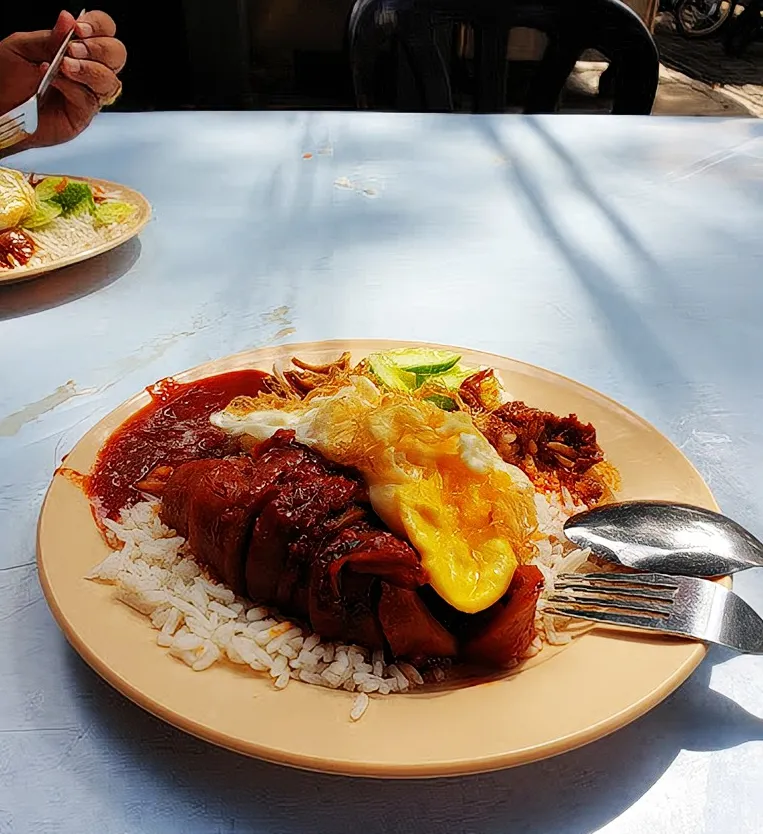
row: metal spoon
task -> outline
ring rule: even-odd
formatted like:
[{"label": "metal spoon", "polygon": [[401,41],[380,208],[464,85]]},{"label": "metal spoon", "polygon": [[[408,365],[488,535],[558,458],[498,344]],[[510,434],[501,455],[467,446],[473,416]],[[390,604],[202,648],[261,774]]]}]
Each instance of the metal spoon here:
[{"label": "metal spoon", "polygon": [[726,575],[753,567],[763,567],[763,543],[737,523],[721,514],[690,505],[656,501],[633,501],[607,505],[572,516],[564,525],[565,535],[580,548],[590,548],[594,554],[609,561],[642,571],[700,577],[712,577]]}]

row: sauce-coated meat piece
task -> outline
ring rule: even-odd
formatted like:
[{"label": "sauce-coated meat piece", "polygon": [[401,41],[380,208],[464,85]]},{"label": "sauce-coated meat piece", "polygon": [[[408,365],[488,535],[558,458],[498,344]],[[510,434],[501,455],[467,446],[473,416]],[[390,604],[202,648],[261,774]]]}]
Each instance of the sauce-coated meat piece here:
[{"label": "sauce-coated meat piece", "polygon": [[267,495],[267,486],[256,480],[256,466],[250,458],[242,457],[221,460],[197,480],[188,518],[188,544],[193,553],[198,554],[216,575],[238,593],[244,593],[244,560],[251,532],[252,522]]},{"label": "sauce-coated meat piece", "polygon": [[384,578],[405,588],[415,588],[427,580],[418,555],[409,544],[367,522],[359,522],[347,527],[334,537],[316,556],[311,564],[309,594],[309,619],[314,630],[330,639],[356,642],[370,648],[382,648],[384,643],[381,625],[377,616],[377,604]]},{"label": "sauce-coated meat piece", "polygon": [[358,547],[336,556],[330,566],[330,578],[338,588],[339,574],[345,568],[349,568],[355,573],[369,574],[385,580],[395,586],[411,590],[426,584],[428,578],[418,553],[406,542],[387,531],[368,526]]},{"label": "sauce-coated meat piece", "polygon": [[[162,502],[160,513],[161,520],[169,527],[177,532],[181,537],[188,538],[188,520],[191,507],[191,499],[195,493],[196,487],[202,475],[214,469],[219,461],[215,459],[204,459],[183,464],[176,468],[169,470],[169,476],[161,490]],[[152,480],[146,479],[149,483],[141,482],[141,486],[145,490],[150,487],[157,488],[159,483],[159,476],[154,476]]]},{"label": "sauce-coated meat piece", "polygon": [[187,538],[189,547],[196,557],[216,575],[238,593],[244,592],[244,558],[250,535],[252,519],[262,502],[265,490],[255,479],[256,469],[254,462],[245,457],[206,461],[198,461],[182,465],[173,472],[164,489],[161,517],[165,523]]},{"label": "sauce-coated meat piece", "polygon": [[331,567],[348,553],[363,548],[365,542],[379,534],[367,522],[360,522],[341,531],[317,554],[311,566],[308,603],[308,615],[312,628],[326,639],[358,643],[372,649],[381,649],[384,644],[384,637],[376,613],[375,596],[378,596],[378,582],[373,576],[354,574],[345,570],[338,578],[332,575]]},{"label": "sauce-coated meat piece", "polygon": [[355,503],[349,503],[331,512],[317,525],[299,533],[296,540],[290,542],[287,548],[287,553],[276,591],[276,605],[286,607],[296,616],[305,619],[309,619],[309,582],[310,568],[320,552],[330,540],[343,530],[368,518],[368,508]]},{"label": "sauce-coated meat piece", "polygon": [[526,652],[535,637],[535,616],[538,599],[543,585],[542,575],[537,567],[530,565],[520,565],[515,573],[508,591],[504,598],[494,606],[493,616],[480,633],[468,642],[464,648],[464,655],[468,660],[493,667],[506,666]]},{"label": "sauce-coated meat piece", "polygon": [[355,503],[356,497],[365,493],[358,481],[339,475],[325,473],[320,475],[295,473],[294,480],[284,484],[264,508],[254,527],[246,568],[246,586],[251,599],[276,605],[286,612],[294,611],[289,604],[297,584],[307,582],[306,570],[314,553],[329,535],[335,532]]},{"label": "sauce-coated meat piece", "polygon": [[[549,474],[555,477],[561,485],[566,486],[573,494],[590,501],[600,498],[604,487],[595,485],[586,477],[592,467],[603,461],[604,455],[597,442],[596,431],[592,425],[583,423],[574,414],[564,417],[526,406],[523,402],[513,401],[479,418],[480,429],[505,461],[522,469],[541,488]],[[597,488],[599,495],[591,496],[591,490]]]},{"label": "sauce-coated meat piece", "polygon": [[396,587],[386,582],[381,582],[382,588],[378,611],[383,630],[393,655],[397,658],[405,658],[417,662],[432,658],[454,657],[458,650],[456,639],[430,612],[417,592]]},{"label": "sauce-coated meat piece", "polygon": [[188,539],[189,548],[213,573],[239,593],[246,593],[245,560],[254,523],[265,505],[280,494],[280,489],[296,477],[312,477],[324,471],[324,466],[309,449],[294,442],[292,432],[283,432],[260,447],[256,459],[246,456],[216,460],[201,460],[183,464],[173,470],[162,490],[161,520]]}]

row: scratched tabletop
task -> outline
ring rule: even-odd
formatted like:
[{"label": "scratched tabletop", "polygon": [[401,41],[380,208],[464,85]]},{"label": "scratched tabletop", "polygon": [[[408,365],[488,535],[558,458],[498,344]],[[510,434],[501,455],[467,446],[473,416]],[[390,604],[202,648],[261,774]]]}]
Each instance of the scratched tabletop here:
[{"label": "scratched tabletop", "polygon": [[[414,339],[469,346],[518,358],[578,379],[630,406],[668,435],[698,466],[724,510],[761,537],[763,524],[763,122],[603,117],[476,117],[282,113],[105,115],[69,145],[12,156],[5,163],[38,172],[93,176],[121,182],[143,192],[155,208],[154,218],[138,239],[101,258],[25,284],[0,287],[0,834],[207,834],[211,832],[439,834],[443,832],[669,834],[759,834],[763,801],[763,659],[713,651],[692,678],[652,713],[606,739],[572,753],[519,769],[464,779],[423,782],[372,782],[291,771],[227,753],[166,726],[110,689],[68,647],[43,601],[34,563],[36,518],[55,465],[86,430],[123,400],[159,378],[246,348],[292,341],[354,337]],[[763,574],[751,572],[738,578],[737,590],[763,612]]]}]

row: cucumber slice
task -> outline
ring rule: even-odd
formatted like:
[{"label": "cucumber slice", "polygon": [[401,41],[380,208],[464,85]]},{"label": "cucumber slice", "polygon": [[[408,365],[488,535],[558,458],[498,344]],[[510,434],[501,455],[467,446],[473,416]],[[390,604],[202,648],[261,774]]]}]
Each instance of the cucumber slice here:
[{"label": "cucumber slice", "polygon": [[442,374],[453,368],[460,360],[460,355],[448,351],[425,348],[411,348],[387,351],[384,355],[388,357],[395,365],[403,370],[419,376],[427,377]]},{"label": "cucumber slice", "polygon": [[43,202],[38,202],[34,213],[22,224],[23,228],[34,230],[46,226],[56,218],[62,214],[63,210],[61,206],[55,203],[47,201]]},{"label": "cucumber slice", "polygon": [[476,373],[477,369],[473,368],[466,368],[460,365],[456,365],[448,372],[437,377],[437,382],[441,384],[451,391],[456,391],[460,388],[462,383],[470,376]]},{"label": "cucumber slice", "polygon": [[371,371],[378,381],[385,387],[394,391],[409,393],[416,388],[416,376],[399,368],[386,354],[377,353],[368,355],[367,360]]}]

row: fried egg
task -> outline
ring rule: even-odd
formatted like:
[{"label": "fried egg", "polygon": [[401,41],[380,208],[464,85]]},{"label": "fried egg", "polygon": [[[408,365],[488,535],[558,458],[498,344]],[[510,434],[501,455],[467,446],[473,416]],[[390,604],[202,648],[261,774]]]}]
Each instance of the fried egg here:
[{"label": "fried egg", "polygon": [[408,539],[419,553],[434,590],[453,607],[468,614],[482,611],[500,599],[506,592],[518,563],[531,558],[537,522],[532,484],[521,470],[504,462],[465,412],[446,412],[431,403],[402,394],[381,392],[369,378],[355,375],[346,386],[330,396],[317,396],[290,409],[258,408],[256,399],[240,398],[210,418],[214,424],[229,433],[248,436],[254,443],[264,441],[280,429],[294,429],[296,440],[311,447],[334,462],[356,468],[366,480],[373,509],[392,531]]},{"label": "fried egg", "polygon": [[23,174],[12,169],[0,168],[0,231],[16,227],[34,212],[36,205],[35,192]]}]

